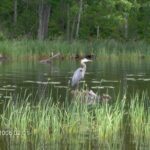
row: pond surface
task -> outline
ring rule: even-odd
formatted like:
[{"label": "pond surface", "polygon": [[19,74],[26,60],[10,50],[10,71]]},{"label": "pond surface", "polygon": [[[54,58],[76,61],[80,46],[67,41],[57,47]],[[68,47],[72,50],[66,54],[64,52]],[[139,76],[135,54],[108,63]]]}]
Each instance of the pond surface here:
[{"label": "pond surface", "polygon": [[[64,61],[55,61],[50,64],[42,64],[38,62],[8,62],[0,64],[0,98],[1,102],[6,100],[12,97],[16,97],[19,93],[23,97],[25,92],[28,93],[32,93],[32,99],[38,100],[42,97],[47,97],[52,92],[53,99],[61,102],[65,100],[66,89],[70,87],[69,84],[74,71],[80,66],[80,61]],[[91,63],[87,63],[87,71],[85,77],[84,82],[80,83],[80,89],[85,82],[88,88],[93,90],[95,92],[100,94],[104,93],[108,93],[113,98],[117,97],[118,93],[124,93],[126,90],[128,97],[136,92],[142,93],[143,91],[147,92],[150,97],[150,61],[142,59],[134,61],[135,60],[122,60],[121,58],[117,60],[106,59],[100,60],[95,60]],[[136,149],[133,144],[126,140],[121,146],[117,143],[113,147],[107,143],[105,144],[113,149],[120,148],[124,147],[124,149]],[[98,146],[92,141],[92,142],[87,140],[86,145],[87,145],[91,145],[91,149]],[[6,141],[0,140],[4,146],[8,139]],[[61,143],[57,143],[58,149],[60,148]],[[77,150],[82,148],[77,146]],[[87,146],[85,147],[81,149],[87,149]],[[129,135],[125,135],[127,139]],[[73,145],[77,145],[76,141]],[[92,146],[93,142],[94,146]],[[106,148],[104,145],[104,149]],[[66,148],[66,146],[63,147]]]},{"label": "pond surface", "polygon": [[[1,99],[9,98],[11,96],[27,89],[28,92],[33,93],[32,96],[37,99],[41,96],[46,96],[52,91],[54,99],[60,98],[62,102],[65,95],[66,88],[68,88],[70,84],[69,83],[74,71],[80,66],[80,61],[55,61],[50,64],[42,64],[38,62],[9,62],[0,64],[0,95]],[[136,92],[147,91],[149,94],[150,88],[150,61],[142,60],[137,60],[136,62],[132,61],[126,61],[121,59],[119,60],[95,60],[91,63],[87,63],[87,69],[84,81],[79,85],[81,89],[86,82],[88,88],[93,90],[96,93],[109,93],[112,97],[117,96],[119,92],[123,92],[124,89],[128,93],[126,94],[131,95]]]}]

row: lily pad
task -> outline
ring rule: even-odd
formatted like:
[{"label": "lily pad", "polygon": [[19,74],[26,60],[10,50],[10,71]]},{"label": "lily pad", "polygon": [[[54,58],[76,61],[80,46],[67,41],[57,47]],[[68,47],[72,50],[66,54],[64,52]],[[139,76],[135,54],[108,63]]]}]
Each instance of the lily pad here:
[{"label": "lily pad", "polygon": [[56,88],[67,88],[65,89],[69,88],[66,86],[53,86]]},{"label": "lily pad", "polygon": [[108,80],[102,79],[102,82],[113,83],[118,83],[120,81],[114,80]]},{"label": "lily pad", "polygon": [[93,86],[95,87],[90,87],[93,89],[104,89],[104,86]]},{"label": "lily pad", "polygon": [[130,77],[135,76],[135,74],[127,74],[126,76]]},{"label": "lily pad", "polygon": [[143,79],[143,81],[150,81],[150,78],[146,78],[148,79]]},{"label": "lily pad", "polygon": [[103,89],[107,88],[108,90],[108,88],[112,89],[116,88],[112,86],[96,86],[94,87],[90,87],[93,89]]},{"label": "lily pad", "polygon": [[47,82],[50,84],[61,84],[61,82]]},{"label": "lily pad", "polygon": [[11,96],[4,96],[5,99],[11,99],[13,97]]},{"label": "lily pad", "polygon": [[108,88],[113,89],[116,87],[110,86],[104,86],[104,88]]},{"label": "lily pad", "polygon": [[14,85],[4,85],[3,88],[16,88],[18,86]]},{"label": "lily pad", "polygon": [[131,81],[136,81],[136,79],[134,78],[126,78],[126,80]]},{"label": "lily pad", "polygon": [[35,83],[35,81],[27,80],[25,81],[23,82],[25,83]]},{"label": "lily pad", "polygon": [[102,83],[99,81],[94,81],[96,80],[90,82],[94,83]]},{"label": "lily pad", "polygon": [[60,82],[52,82],[54,81],[50,82],[46,82],[38,81],[32,81],[28,80],[23,82],[28,83],[34,83],[47,85],[48,84],[60,84]]},{"label": "lily pad", "polygon": [[143,79],[144,78],[139,78],[136,80],[142,81]]},{"label": "lily pad", "polygon": [[52,84],[60,84],[60,82],[46,82],[38,81],[34,83],[41,84],[45,84],[43,85]]},{"label": "lily pad", "polygon": [[145,76],[143,75],[145,74],[139,74],[136,76],[141,77]]},{"label": "lily pad", "polygon": [[15,91],[15,89],[10,89],[4,88],[0,88],[0,91]]}]

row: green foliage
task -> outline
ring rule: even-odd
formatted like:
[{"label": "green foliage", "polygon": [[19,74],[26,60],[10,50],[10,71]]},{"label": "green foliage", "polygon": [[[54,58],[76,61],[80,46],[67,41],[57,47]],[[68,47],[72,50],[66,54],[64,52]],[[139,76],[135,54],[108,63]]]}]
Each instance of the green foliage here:
[{"label": "green foliage", "polygon": [[0,41],[2,41],[6,39],[6,38],[3,32],[0,32]]},{"label": "green foliage", "polygon": [[[124,39],[125,37],[124,32],[125,34],[125,20],[127,15],[128,19],[128,39],[137,39],[135,40],[143,39],[149,41],[150,35],[150,22],[149,24],[150,16],[149,18],[150,10],[150,5],[148,0],[141,1],[127,0],[83,0],[83,10],[81,16],[81,20],[80,24],[79,35],[80,39],[87,39],[93,37],[93,38],[97,37],[97,27],[99,27],[99,32],[100,38],[107,38]],[[3,31],[6,31],[8,38],[25,38],[23,37],[32,38],[37,38],[38,26],[39,21],[38,19],[40,0],[22,1],[17,0],[17,20],[16,24],[13,23],[14,11],[14,1],[10,0],[2,0],[0,7],[0,21],[1,19],[0,27],[0,31],[3,35]],[[79,1],[73,0],[65,0],[61,1],[57,0],[45,0],[46,4],[50,5],[51,7],[48,34],[49,39],[52,39],[60,37],[66,37],[67,32],[69,31],[70,36],[75,35],[76,29],[77,19],[79,8]],[[69,21],[69,27],[67,26]],[[67,17],[69,13],[69,18]]]}]

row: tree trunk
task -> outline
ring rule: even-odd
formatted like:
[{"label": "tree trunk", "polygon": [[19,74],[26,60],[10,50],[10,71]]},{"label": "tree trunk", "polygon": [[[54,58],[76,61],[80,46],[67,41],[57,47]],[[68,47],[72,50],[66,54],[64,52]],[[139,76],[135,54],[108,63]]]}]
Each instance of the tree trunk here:
[{"label": "tree trunk", "polygon": [[98,27],[97,25],[97,39],[99,39],[100,35],[99,25]]},{"label": "tree trunk", "polygon": [[76,14],[73,19],[71,31],[70,40],[72,41],[74,39],[74,35],[76,34],[74,34],[75,28],[76,18]]},{"label": "tree trunk", "polygon": [[38,34],[38,38],[39,40],[43,40],[47,37],[48,31],[48,25],[50,13],[50,5],[47,4],[42,1],[44,0],[42,0],[40,4],[39,5],[39,23]]},{"label": "tree trunk", "polygon": [[125,15],[125,27],[124,25],[125,31],[125,38],[127,41],[128,35],[128,15]]},{"label": "tree trunk", "polygon": [[76,34],[75,38],[76,36],[76,40],[79,36],[79,30],[81,17],[82,10],[83,0],[80,0],[79,10],[78,15],[77,21]]},{"label": "tree trunk", "polygon": [[17,0],[14,0],[14,9],[13,22],[15,26],[17,23]]},{"label": "tree trunk", "polygon": [[70,7],[68,3],[67,5],[67,25],[66,34],[66,38],[69,42],[70,40]]},{"label": "tree trunk", "polygon": [[60,10],[64,10],[62,11],[61,12],[60,19],[61,23],[60,21],[60,26],[63,32],[67,31],[65,29],[65,24],[66,26],[65,22],[66,24],[65,19],[66,15],[65,17],[66,13],[66,5],[64,0],[61,0],[60,3]]}]

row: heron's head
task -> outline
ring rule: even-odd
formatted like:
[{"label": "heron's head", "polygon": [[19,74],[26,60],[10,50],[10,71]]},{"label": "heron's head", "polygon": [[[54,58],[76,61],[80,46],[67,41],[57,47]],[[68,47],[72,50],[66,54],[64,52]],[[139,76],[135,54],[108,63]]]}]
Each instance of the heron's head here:
[{"label": "heron's head", "polygon": [[84,59],[81,59],[81,63],[90,62],[92,62],[92,60],[86,58],[82,58]]}]

